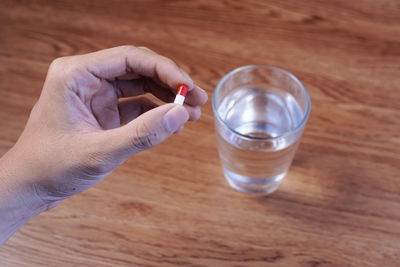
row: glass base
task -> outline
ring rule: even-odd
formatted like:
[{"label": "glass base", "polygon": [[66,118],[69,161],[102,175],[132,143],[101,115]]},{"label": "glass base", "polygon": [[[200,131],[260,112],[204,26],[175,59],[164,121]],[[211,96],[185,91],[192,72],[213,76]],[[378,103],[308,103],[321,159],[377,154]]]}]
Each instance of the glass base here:
[{"label": "glass base", "polygon": [[286,174],[286,172],[280,174],[272,177],[264,178],[252,178],[236,174],[226,169],[224,169],[225,178],[231,187],[238,191],[249,195],[258,196],[264,196],[270,194],[278,189],[279,186],[283,180]]}]

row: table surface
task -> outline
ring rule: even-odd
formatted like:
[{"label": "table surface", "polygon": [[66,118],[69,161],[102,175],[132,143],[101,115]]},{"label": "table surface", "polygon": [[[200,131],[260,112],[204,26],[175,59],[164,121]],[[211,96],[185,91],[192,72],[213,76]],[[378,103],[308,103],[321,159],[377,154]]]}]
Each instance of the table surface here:
[{"label": "table surface", "polygon": [[[67,200],[56,208],[37,216],[12,237],[0,250],[0,266],[314,266],[400,266],[400,2],[396,0],[336,1],[309,0],[177,1],[152,0],[148,1],[23,1],[1,0],[0,16],[0,154],[5,153],[16,141],[40,92],[49,64],[56,57],[79,54],[125,44],[146,46],[177,61],[211,96],[214,86],[225,73],[239,66],[257,63],[279,66],[297,75],[309,90],[312,100],[312,111],[301,144],[289,173],[279,191],[265,198],[249,198],[230,189],[225,182],[217,154],[211,102],[206,103],[201,121],[189,124],[183,132],[157,147],[134,156],[94,188]],[[173,168],[179,162],[180,168]]]}]

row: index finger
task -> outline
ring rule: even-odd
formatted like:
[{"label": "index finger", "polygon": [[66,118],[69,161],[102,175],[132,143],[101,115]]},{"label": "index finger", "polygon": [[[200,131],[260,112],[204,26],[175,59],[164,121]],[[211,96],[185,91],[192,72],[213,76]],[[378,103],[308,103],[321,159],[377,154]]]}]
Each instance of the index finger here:
[{"label": "index finger", "polygon": [[180,84],[185,84],[189,87],[189,91],[193,89],[193,80],[189,77],[183,74],[180,68],[170,59],[149,50],[132,46],[122,46],[103,50],[84,55],[82,59],[88,71],[99,78],[108,79],[113,79],[130,73],[134,73],[143,76],[160,80],[163,83],[167,85],[172,89],[174,93]]}]

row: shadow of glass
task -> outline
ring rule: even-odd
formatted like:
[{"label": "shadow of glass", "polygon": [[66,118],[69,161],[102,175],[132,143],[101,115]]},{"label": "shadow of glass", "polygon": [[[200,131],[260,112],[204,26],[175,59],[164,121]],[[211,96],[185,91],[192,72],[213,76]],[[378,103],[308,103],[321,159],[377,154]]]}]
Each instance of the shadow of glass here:
[{"label": "shadow of glass", "polygon": [[353,157],[342,151],[324,149],[307,145],[307,149],[301,148],[298,152],[289,173],[278,191],[266,197],[260,198],[255,200],[258,204],[266,207],[269,212],[274,212],[286,218],[288,224],[296,224],[312,231],[333,231],[337,234],[344,234],[355,229],[365,228],[365,230],[372,229],[385,231],[384,225],[380,224],[380,220],[385,219],[396,221],[400,221],[400,196],[395,192],[399,192],[400,186],[387,184],[380,174],[378,169],[374,170],[373,166],[365,164],[366,160],[361,157]]}]

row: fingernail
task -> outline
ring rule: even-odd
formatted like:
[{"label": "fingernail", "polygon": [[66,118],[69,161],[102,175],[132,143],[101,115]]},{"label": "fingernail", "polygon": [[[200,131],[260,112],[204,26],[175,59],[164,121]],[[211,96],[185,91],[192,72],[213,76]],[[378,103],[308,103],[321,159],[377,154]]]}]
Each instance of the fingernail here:
[{"label": "fingernail", "polygon": [[196,84],[195,86],[199,89],[205,93],[207,92],[202,88]]},{"label": "fingernail", "polygon": [[173,133],[179,130],[182,125],[188,120],[189,116],[189,115],[185,108],[178,105],[168,111],[164,116],[164,124],[166,129],[171,133]]}]

